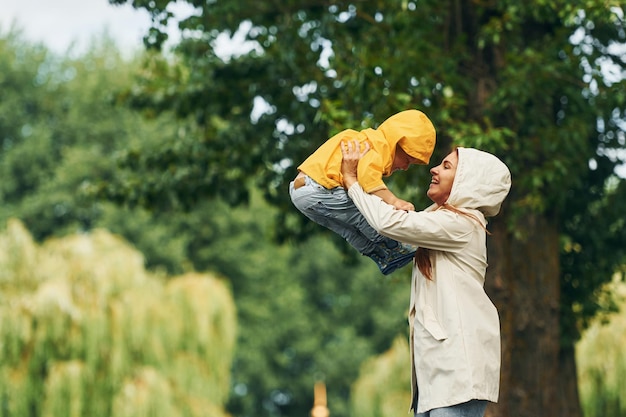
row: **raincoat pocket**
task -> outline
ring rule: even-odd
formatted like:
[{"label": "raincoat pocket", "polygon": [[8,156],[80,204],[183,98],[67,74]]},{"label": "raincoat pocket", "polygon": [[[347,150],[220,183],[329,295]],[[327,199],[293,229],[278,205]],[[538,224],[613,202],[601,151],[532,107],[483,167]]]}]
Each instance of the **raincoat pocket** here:
[{"label": "raincoat pocket", "polygon": [[423,309],[424,327],[435,339],[439,341],[447,339],[448,337],[446,332],[440,324],[431,306],[427,305]]}]

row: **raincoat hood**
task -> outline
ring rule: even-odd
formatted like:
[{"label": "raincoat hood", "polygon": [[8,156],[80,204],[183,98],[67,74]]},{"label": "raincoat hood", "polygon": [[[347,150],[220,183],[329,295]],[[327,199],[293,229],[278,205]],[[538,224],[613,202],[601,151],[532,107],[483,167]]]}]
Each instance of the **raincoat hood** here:
[{"label": "raincoat hood", "polygon": [[416,159],[422,164],[428,164],[434,148],[436,139],[436,132],[432,123],[423,112],[413,109],[400,112],[391,116],[380,125],[376,131],[382,133],[393,151],[398,145],[410,156]]},{"label": "raincoat hood", "polygon": [[489,153],[475,149],[458,147],[458,162],[455,177],[447,203],[457,208],[473,209],[478,210],[488,217],[498,215],[502,203],[508,194],[511,186],[511,177],[510,172],[506,165],[495,156]]}]

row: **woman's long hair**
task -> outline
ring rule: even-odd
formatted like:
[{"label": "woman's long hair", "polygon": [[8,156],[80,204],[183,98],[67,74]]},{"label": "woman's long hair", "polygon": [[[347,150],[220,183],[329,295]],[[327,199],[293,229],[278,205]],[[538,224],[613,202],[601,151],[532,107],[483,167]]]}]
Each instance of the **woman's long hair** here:
[{"label": "woman's long hair", "polygon": [[[419,247],[416,252],[415,257],[415,263],[420,271],[428,280],[432,280],[432,265],[430,255],[430,249],[422,247]],[[490,233],[483,224],[478,217],[472,214],[459,209],[449,204],[445,203],[441,206],[437,207],[436,211],[437,210],[442,209],[446,209],[458,214],[465,216],[477,222],[485,231],[489,236]]]}]

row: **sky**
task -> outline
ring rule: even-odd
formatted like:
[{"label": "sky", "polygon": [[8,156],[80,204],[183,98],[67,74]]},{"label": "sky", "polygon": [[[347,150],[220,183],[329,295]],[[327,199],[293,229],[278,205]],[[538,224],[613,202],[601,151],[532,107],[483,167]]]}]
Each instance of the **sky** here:
[{"label": "sky", "polygon": [[[143,48],[143,38],[150,26],[150,17],[146,11],[133,9],[130,5],[112,5],[106,0],[0,0],[0,33],[7,33],[13,25],[20,30],[27,41],[42,42],[55,53],[62,54],[69,52],[80,53],[90,45],[92,39],[102,35],[105,31],[116,43],[122,52],[129,55]],[[249,51],[255,45],[244,41],[244,33],[250,27],[243,27],[231,37],[224,34],[219,36],[214,47],[218,56],[225,58]],[[193,9],[186,3],[173,3],[168,8],[178,18],[183,18],[193,14]],[[170,22],[168,27],[169,45],[176,44],[180,38],[175,22]]]},{"label": "sky", "polygon": [[[148,13],[142,10],[136,10],[128,5],[117,6],[109,4],[107,0],[0,0],[0,33],[6,33],[14,25],[21,30],[26,40],[36,42],[42,42],[51,50],[61,54],[68,52],[68,48],[73,47],[78,53],[89,45],[92,38],[102,34],[105,30],[122,51],[130,53],[142,48],[142,38],[151,24]],[[176,31],[170,31],[170,36],[177,37]]]}]

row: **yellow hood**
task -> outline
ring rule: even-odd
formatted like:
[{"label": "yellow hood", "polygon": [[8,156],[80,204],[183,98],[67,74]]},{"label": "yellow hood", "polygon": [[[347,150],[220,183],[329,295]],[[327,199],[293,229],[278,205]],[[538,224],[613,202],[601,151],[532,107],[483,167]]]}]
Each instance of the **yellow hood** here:
[{"label": "yellow hood", "polygon": [[416,159],[422,164],[428,164],[431,156],[433,152],[436,140],[436,132],[432,123],[429,119],[423,112],[416,110],[406,110],[393,115],[387,119],[378,127],[377,131],[382,133],[389,144],[391,150],[395,150],[396,146],[400,146],[407,154]]}]

